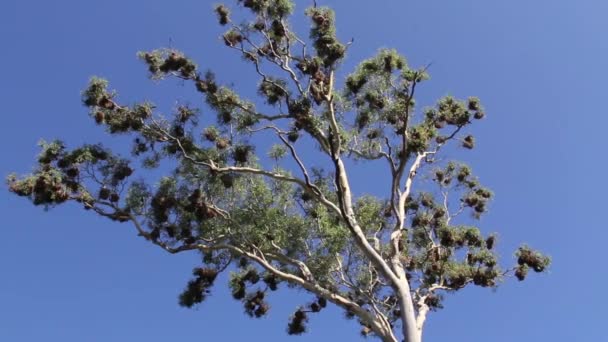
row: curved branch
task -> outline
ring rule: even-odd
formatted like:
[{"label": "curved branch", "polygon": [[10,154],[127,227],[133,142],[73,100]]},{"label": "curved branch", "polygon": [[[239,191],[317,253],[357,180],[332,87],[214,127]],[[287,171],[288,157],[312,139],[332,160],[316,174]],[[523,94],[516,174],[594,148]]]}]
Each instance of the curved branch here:
[{"label": "curved branch", "polygon": [[[129,214],[130,220],[134,223],[135,227],[139,234],[145,237],[168,252],[174,254],[186,251],[195,250],[206,252],[218,250],[227,250],[237,255],[246,257],[253,260],[265,269],[281,279],[288,282],[299,285],[320,297],[322,297],[340,307],[357,315],[361,320],[369,325],[373,331],[385,341],[396,342],[397,338],[393,335],[391,327],[381,319],[377,319],[369,312],[354,302],[340,295],[321,286],[315,282],[306,265],[300,261],[295,260],[279,254],[269,253],[264,253],[260,250],[256,249],[252,252],[225,242],[221,243],[198,243],[182,245],[178,247],[171,247],[162,242],[151,239],[149,235],[133,215]],[[296,265],[303,271],[305,277],[301,277],[281,270],[275,267],[269,260],[274,260]]]}]

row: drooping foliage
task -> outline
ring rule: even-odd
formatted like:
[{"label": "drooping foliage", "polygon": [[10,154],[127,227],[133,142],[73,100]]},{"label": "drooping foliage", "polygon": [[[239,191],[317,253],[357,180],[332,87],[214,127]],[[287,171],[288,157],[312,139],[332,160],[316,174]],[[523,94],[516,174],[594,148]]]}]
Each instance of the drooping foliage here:
[{"label": "drooping foliage", "polygon": [[[250,63],[260,79],[257,92],[262,101],[245,100],[208,70],[203,70],[184,53],[170,48],[139,53],[153,80],[175,77],[190,83],[202,100],[201,108],[178,104],[170,116],[162,116],[151,102],[126,105],[104,79],[92,77],[81,98],[94,122],[111,134],[132,137],[131,158],[122,157],[97,143],[69,150],[62,141],[42,142],[37,165],[31,175],[8,177],[9,191],[48,208],[73,200],[85,209],[115,221],[131,223],[143,238],[171,253],[197,251],[202,257],[178,302],[188,308],[204,302],[221,272],[228,272],[232,297],[242,303],[245,314],[256,319],[269,313],[268,297],[285,285],[304,289],[312,295],[310,301],[296,308],[287,325],[288,334],[304,334],[311,315],[320,312],[331,302],[344,310],[347,318],[357,318],[363,336],[373,335],[385,341],[419,340],[427,313],[442,308],[444,296],[470,285],[494,288],[510,274],[523,281],[529,271],[544,272],[550,264],[549,258],[526,246],[519,247],[514,268],[501,268],[496,252],[497,236],[478,227],[479,219],[487,212],[494,194],[477,179],[468,165],[438,158],[447,143],[470,150],[477,144],[468,127],[486,115],[478,97],[461,100],[448,96],[425,108],[419,108],[415,100],[416,89],[429,78],[426,67],[413,69],[396,50],[383,49],[343,76],[338,72],[350,44],[340,40],[336,32],[336,17],[332,9],[314,6],[304,11],[312,26],[307,38],[296,35],[288,22],[296,6],[290,0],[241,0],[236,3],[248,13],[242,18],[233,18],[239,13],[222,4],[213,8],[219,24],[225,28],[223,43]],[[355,197],[356,179],[349,179],[345,159],[379,164],[374,179],[380,179],[377,193]],[[157,181],[146,177],[146,170],[162,166],[174,169]],[[313,158],[301,158],[303,148],[318,154]],[[430,181],[418,182],[424,172]],[[269,135],[274,141],[266,150]]]}]

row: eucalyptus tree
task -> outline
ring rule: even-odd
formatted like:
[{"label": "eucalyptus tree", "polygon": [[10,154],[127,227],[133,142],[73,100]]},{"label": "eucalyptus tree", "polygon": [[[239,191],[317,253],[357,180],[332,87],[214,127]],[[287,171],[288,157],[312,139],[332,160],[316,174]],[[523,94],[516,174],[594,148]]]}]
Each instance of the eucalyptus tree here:
[{"label": "eucalyptus tree", "polygon": [[[8,177],[9,190],[47,208],[74,201],[93,214],[133,225],[139,236],[170,253],[199,252],[202,260],[178,300],[181,306],[192,307],[204,301],[219,273],[229,271],[232,296],[243,303],[245,314],[260,318],[269,312],[268,297],[282,286],[301,288],[311,294],[311,301],[296,308],[287,325],[288,334],[303,334],[309,317],[332,303],[361,324],[361,333],[387,341],[420,341],[427,314],[441,308],[443,296],[468,286],[495,287],[508,275],[523,281],[530,269],[540,273],[547,268],[550,259],[524,245],[516,251],[517,265],[501,269],[495,253],[496,235],[483,233],[476,225],[494,194],[479,182],[467,165],[440,157],[448,144],[472,150],[476,139],[466,132],[474,122],[486,116],[478,98],[461,99],[447,96],[426,108],[417,108],[415,92],[428,78],[426,68],[412,68],[396,50],[383,49],[340,78],[338,70],[351,44],[336,37],[334,12],[330,8],[313,6],[304,11],[312,24],[307,38],[296,34],[289,20],[295,6],[291,0],[240,0],[246,19],[232,20],[230,8],[219,4],[215,9],[219,23],[227,28],[222,42],[249,63],[259,77],[259,102],[243,98],[230,86],[219,81],[213,71],[203,71],[182,52],[169,48],[139,53],[153,80],[177,78],[191,84],[204,101],[203,111],[214,113],[211,119],[192,106],[178,104],[171,115],[161,115],[151,101],[125,105],[104,79],[93,77],[81,97],[93,120],[111,135],[129,135],[133,140],[131,157],[124,158],[97,143],[68,149],[62,141],[43,142],[35,171],[29,175]],[[376,163],[372,178],[378,182],[378,195],[355,196],[351,172],[363,163]],[[145,173],[155,169],[171,171],[156,181]]]}]

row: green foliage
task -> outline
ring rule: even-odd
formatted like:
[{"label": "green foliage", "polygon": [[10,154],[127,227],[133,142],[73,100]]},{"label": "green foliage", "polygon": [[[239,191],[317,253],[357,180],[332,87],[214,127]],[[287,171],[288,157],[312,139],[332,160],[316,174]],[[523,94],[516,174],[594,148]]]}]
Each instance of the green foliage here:
[{"label": "green foliage", "polygon": [[518,259],[518,265],[523,266],[527,266],[531,268],[536,272],[543,272],[550,265],[551,259],[547,256],[545,256],[538,252],[531,249],[527,246],[524,245],[518,249],[516,255]]},{"label": "green foliage", "polygon": [[313,26],[310,32],[310,36],[317,54],[322,61],[325,67],[332,67],[345,56],[346,49],[345,45],[339,42],[336,36],[335,23],[335,13],[330,8],[324,7],[315,7],[306,9],[306,14],[310,17],[313,23]]},{"label": "green foliage", "polygon": [[279,160],[283,158],[287,153],[287,149],[282,145],[274,144],[276,145],[273,145],[268,153],[268,156],[273,159],[278,161]]},{"label": "green foliage", "polygon": [[467,108],[466,103],[462,101],[459,101],[450,96],[447,96],[440,100],[437,105],[436,110],[436,116],[438,121],[447,123],[449,125],[462,126],[468,124],[470,120],[471,116],[471,112]]},{"label": "green foliage", "polygon": [[196,72],[197,67],[195,63],[186,57],[179,51],[171,49],[160,49],[158,50],[154,50],[150,52],[139,52],[138,56],[148,65],[148,69],[151,74],[152,78],[159,79],[164,77],[169,74],[175,74],[184,77],[192,77]]},{"label": "green foliage", "polygon": [[424,124],[417,125],[410,128],[407,133],[409,140],[409,142],[405,153],[408,158],[411,154],[422,153],[428,149],[432,140],[436,136],[436,129],[427,123],[422,123]]},{"label": "green foliage", "polygon": [[88,107],[97,106],[104,107],[104,108],[113,106],[111,100],[114,94],[112,94],[107,91],[107,87],[108,83],[107,80],[94,76],[90,79],[89,86],[82,92],[82,100],[84,105]]},{"label": "green foliage", "polygon": [[[194,86],[207,108],[177,105],[169,118],[161,115],[150,101],[125,106],[103,78],[92,77],[81,98],[95,122],[112,135],[129,135],[132,142],[130,159],[122,158],[100,145],[88,144],[69,150],[62,141],[42,142],[35,170],[26,176],[9,175],[8,190],[47,208],[70,201],[112,221],[133,223],[139,235],[170,253],[198,251],[202,260],[179,298],[179,305],[192,308],[206,300],[219,273],[229,269],[231,296],[242,303],[245,314],[256,319],[269,313],[268,297],[283,284],[309,291],[316,299],[297,308],[288,322],[287,333],[294,335],[305,333],[310,314],[318,313],[330,303],[340,306],[349,318],[357,317],[364,336],[372,335],[390,340],[389,330],[402,326],[401,305],[396,292],[404,273],[413,295],[409,299],[418,314],[443,308],[443,295],[471,285],[496,288],[507,274],[524,281],[529,271],[546,272],[551,259],[524,245],[516,252],[517,266],[503,271],[496,253],[497,238],[476,226],[495,195],[480,183],[469,166],[442,158],[443,147],[452,141],[469,150],[477,144],[474,136],[462,131],[486,115],[478,97],[461,100],[446,95],[433,106],[419,111],[416,106],[416,87],[429,78],[426,68],[412,69],[397,51],[385,48],[362,62],[341,82],[336,73],[348,47],[337,39],[334,12],[327,7],[309,7],[305,13],[312,21],[309,40],[298,37],[287,21],[294,10],[294,2],[286,0],[238,0],[252,18],[236,25],[226,4],[214,7],[220,25],[229,27],[223,35],[225,45],[244,57],[260,76],[257,93],[266,104],[261,110],[231,87],[220,83],[212,71],[201,72],[192,60],[173,48],[138,53],[154,80],[175,77]],[[350,176],[351,160],[388,163],[389,173],[371,175],[369,180],[390,186],[359,197]],[[135,161],[164,174],[156,183],[147,178],[133,179]],[[307,144],[318,147],[304,153],[298,149]],[[305,42],[315,48],[306,54]],[[473,219],[458,216],[464,212],[470,213]]]},{"label": "green foliage", "polygon": [[294,11],[295,5],[293,1],[287,0],[237,0],[242,6],[251,10],[255,14],[261,16],[267,16],[272,19],[281,19],[289,15]]},{"label": "green foliage", "polygon": [[390,78],[394,71],[408,70],[406,58],[400,55],[396,50],[383,49],[379,51],[377,55],[360,63],[355,72],[349,75],[346,79],[346,89],[347,95],[357,95],[366,84],[384,79]]},{"label": "green foliage", "polygon": [[266,102],[271,105],[276,105],[281,99],[285,98],[289,95],[284,89],[288,89],[286,81],[279,79],[268,78],[261,82],[258,90],[260,95],[266,98]]},{"label": "green foliage", "polygon": [[367,195],[359,198],[355,205],[355,211],[357,215],[357,219],[360,223],[367,231],[372,232],[377,231],[383,228],[385,224],[385,219],[382,214],[384,210],[384,203],[375,197]]}]

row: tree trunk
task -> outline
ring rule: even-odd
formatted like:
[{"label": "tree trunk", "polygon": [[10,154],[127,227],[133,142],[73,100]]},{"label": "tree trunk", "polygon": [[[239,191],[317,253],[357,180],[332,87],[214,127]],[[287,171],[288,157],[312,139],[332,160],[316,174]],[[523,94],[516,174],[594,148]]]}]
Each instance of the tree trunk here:
[{"label": "tree trunk", "polygon": [[399,289],[398,293],[399,297],[399,304],[401,312],[402,327],[404,338],[404,342],[421,342],[422,332],[418,328],[416,321],[416,316],[412,299],[410,292],[409,284],[407,280],[403,279],[398,285]]}]

